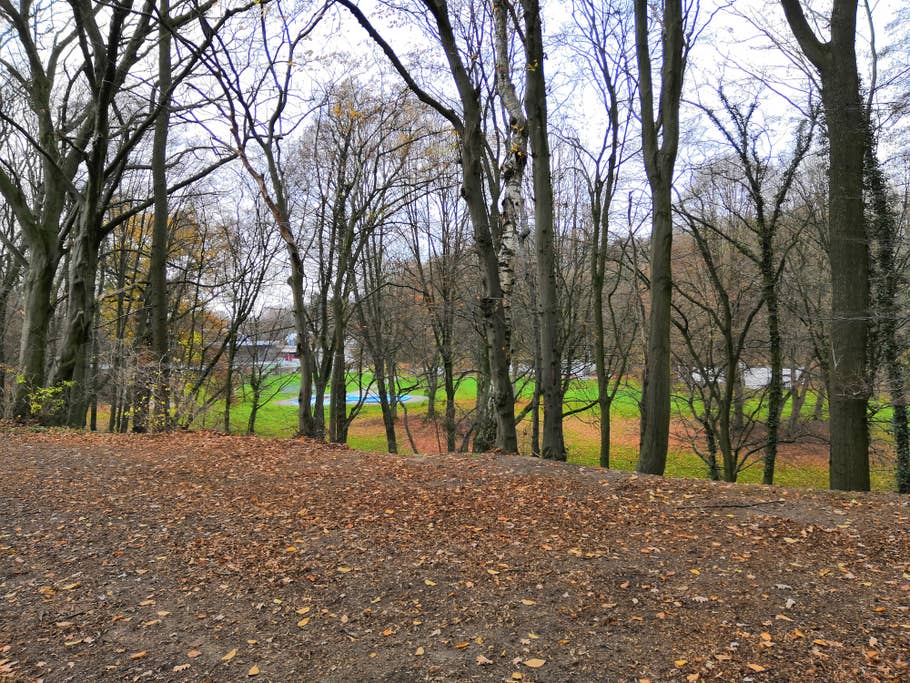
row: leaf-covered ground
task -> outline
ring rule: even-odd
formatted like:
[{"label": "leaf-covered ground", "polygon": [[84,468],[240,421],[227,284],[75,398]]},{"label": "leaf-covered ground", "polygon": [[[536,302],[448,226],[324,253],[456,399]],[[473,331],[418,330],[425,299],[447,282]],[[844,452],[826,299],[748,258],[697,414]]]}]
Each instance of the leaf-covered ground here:
[{"label": "leaf-covered ground", "polygon": [[305,442],[194,434],[139,436],[0,433],[0,680],[31,681],[524,681],[910,681],[910,500],[893,495],[848,495],[649,478],[500,455],[405,457],[351,451]]}]

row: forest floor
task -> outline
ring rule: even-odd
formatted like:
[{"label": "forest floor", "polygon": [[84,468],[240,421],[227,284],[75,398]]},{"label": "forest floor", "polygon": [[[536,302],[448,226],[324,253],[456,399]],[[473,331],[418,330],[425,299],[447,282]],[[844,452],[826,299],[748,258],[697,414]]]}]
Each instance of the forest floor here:
[{"label": "forest floor", "polygon": [[0,434],[0,681],[387,681],[656,682],[661,681],[896,681],[910,681],[910,499],[891,494],[847,494],[657,478],[501,455],[396,456],[354,451],[301,440],[268,440],[203,433],[150,436],[12,432]]}]

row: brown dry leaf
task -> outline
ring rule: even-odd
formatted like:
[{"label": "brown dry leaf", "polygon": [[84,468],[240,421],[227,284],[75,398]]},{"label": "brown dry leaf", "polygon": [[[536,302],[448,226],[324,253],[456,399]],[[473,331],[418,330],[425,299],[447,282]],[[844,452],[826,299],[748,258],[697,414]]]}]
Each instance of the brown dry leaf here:
[{"label": "brown dry leaf", "polygon": [[539,668],[545,665],[546,661],[542,659],[538,658],[530,658],[532,659],[524,660],[523,664],[531,668]]},{"label": "brown dry leaf", "polygon": [[761,665],[753,663],[749,663],[747,666],[750,670],[757,673],[766,671],[765,667]]},{"label": "brown dry leaf", "polygon": [[235,657],[238,651],[237,648],[233,648],[221,658],[221,661],[229,661]]},{"label": "brown dry leaf", "polygon": [[307,606],[306,606],[296,610],[296,614],[301,615],[303,615],[307,613],[311,610],[311,607]]},{"label": "brown dry leaf", "polygon": [[254,665],[247,671],[247,676],[251,676],[250,677],[259,675],[260,671],[258,665]]},{"label": "brown dry leaf", "polygon": [[172,671],[175,672],[181,672],[189,669],[192,666],[188,663],[184,663],[184,664],[177,665],[173,667]]},{"label": "brown dry leaf", "polygon": [[200,657],[202,653],[196,649],[192,649],[187,653],[187,657],[191,658],[195,658]]},{"label": "brown dry leaf", "polygon": [[478,655],[476,658],[476,663],[479,665],[492,665],[494,662],[483,655]]},{"label": "brown dry leaf", "polygon": [[455,644],[454,647],[458,649],[462,649],[468,647],[471,643],[468,641],[463,641]]},{"label": "brown dry leaf", "polygon": [[433,581],[429,579],[425,579],[424,581],[425,585],[430,586],[434,586],[438,585]]},{"label": "brown dry leaf", "polygon": [[131,660],[135,660],[143,658],[147,656],[147,651],[144,650],[131,654],[130,657]]},{"label": "brown dry leaf", "polygon": [[686,679],[687,683],[695,683],[700,680],[700,674],[698,673],[694,673],[687,675]]},{"label": "brown dry leaf", "polygon": [[339,566],[336,570],[340,573],[347,573],[351,572],[353,568],[348,566]]},{"label": "brown dry leaf", "polygon": [[684,666],[688,663],[688,660],[684,659],[678,659],[680,660],[675,660],[674,663],[675,668],[680,668]]},{"label": "brown dry leaf", "polygon": [[392,628],[388,628],[383,631],[382,631],[381,635],[386,637],[391,636],[394,632]]},{"label": "brown dry leaf", "polygon": [[425,654],[425,649],[421,646],[416,649],[415,654],[417,656],[421,656]]},{"label": "brown dry leaf", "polygon": [[537,604],[534,600],[528,599],[522,599],[521,602],[523,605],[528,606],[536,605]]},{"label": "brown dry leaf", "polygon": [[140,607],[141,606],[149,606],[154,605],[156,604],[155,600],[151,599],[147,599],[138,603]]},{"label": "brown dry leaf", "polygon": [[301,628],[305,627],[310,621],[311,617],[305,617],[297,622],[297,627]]}]

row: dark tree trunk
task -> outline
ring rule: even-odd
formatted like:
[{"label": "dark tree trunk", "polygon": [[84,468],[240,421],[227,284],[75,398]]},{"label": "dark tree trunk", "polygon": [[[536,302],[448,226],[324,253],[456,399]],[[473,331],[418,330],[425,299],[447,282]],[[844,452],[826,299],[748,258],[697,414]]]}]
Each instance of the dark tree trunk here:
[{"label": "dark tree trunk", "polygon": [[334,354],[331,377],[329,440],[334,443],[346,443],[347,439],[346,381],[345,340],[343,323],[344,311],[340,296],[336,295],[333,300],[334,327],[333,334],[333,346]]},{"label": "dark tree trunk", "polygon": [[636,54],[639,74],[639,96],[641,111],[644,160],[651,191],[652,219],[650,273],[650,307],[642,401],[640,454],[637,468],[639,472],[662,475],[665,471],[669,439],[670,405],[670,326],[672,287],[671,259],[672,255],[672,182],[679,138],[679,110],[683,79],[684,61],[683,14],[680,0],[663,1],[661,88],[657,122],[655,116],[648,33],[648,3],[644,0],[634,0]]},{"label": "dark tree trunk", "polygon": [[865,153],[865,124],[855,52],[857,0],[834,0],[831,15],[831,41],[826,43],[819,42],[808,22],[798,0],[781,0],[789,24],[803,52],[820,73],[822,97],[829,142],[829,249],[832,283],[831,359],[829,396],[830,462],[830,485],[833,490],[869,490],[870,483],[867,411],[870,389],[867,372],[870,294],[869,279],[869,248],[864,217],[863,172]]},{"label": "dark tree trunk", "polygon": [[896,462],[896,486],[899,493],[910,494],[910,437],[903,365],[900,360],[904,352],[897,333],[899,313],[897,303],[899,276],[895,262],[895,252],[899,237],[897,217],[889,201],[885,176],[877,156],[875,135],[871,119],[867,119],[867,128],[865,173],[867,188],[870,196],[871,212],[870,221],[872,237],[876,246],[873,262],[875,290],[875,346],[884,369],[892,410],[892,430],[895,442]]},{"label": "dark tree trunk", "polygon": [[386,363],[381,359],[374,362],[375,368],[375,376],[374,378],[376,382],[387,443],[387,448],[389,453],[398,453],[395,425],[394,407],[390,403],[385,370]]},{"label": "dark tree trunk", "polygon": [[[167,271],[167,264],[169,229],[169,214],[166,167],[171,85],[171,29],[167,26],[170,10],[170,0],[159,0],[158,62],[159,88],[159,113],[155,122],[151,166],[154,200],[154,219],[150,251],[149,278],[150,330],[152,353],[151,376],[152,396],[154,404],[154,427],[163,430],[170,429],[170,395]],[[229,396],[225,419],[229,416]]]},{"label": "dark tree trunk", "polygon": [[539,0],[521,0],[524,11],[527,91],[525,101],[532,157],[535,227],[535,240],[537,251],[540,329],[540,347],[542,370],[540,391],[543,398],[544,420],[542,435],[541,454],[543,458],[564,461],[566,457],[563,429],[563,396],[561,366],[561,352],[554,227],[554,211],[547,118],[546,83],[544,72],[545,59],[541,23]]},{"label": "dark tree trunk", "polygon": [[19,418],[31,417],[31,392],[44,386],[47,360],[48,335],[53,309],[51,302],[55,275],[59,259],[55,249],[36,241],[28,245],[28,266],[25,281],[24,317],[19,358],[19,364],[21,379],[16,388],[13,407],[13,416]]}]

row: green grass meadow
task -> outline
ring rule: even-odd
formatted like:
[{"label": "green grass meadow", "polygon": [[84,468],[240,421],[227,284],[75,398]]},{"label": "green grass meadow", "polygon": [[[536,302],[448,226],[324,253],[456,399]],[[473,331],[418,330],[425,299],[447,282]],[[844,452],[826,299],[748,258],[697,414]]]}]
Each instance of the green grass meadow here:
[{"label": "green grass meadow", "polygon": [[[297,407],[292,403],[299,391],[299,376],[272,377],[271,382],[286,382],[280,394],[258,410],[255,428],[257,435],[273,438],[293,438],[297,428]],[[566,419],[564,427],[569,462],[590,466],[599,465],[598,415],[596,406]],[[775,481],[780,486],[825,489],[828,484],[827,466],[816,459],[801,459],[797,463],[783,456],[777,461]],[[381,411],[377,404],[364,404],[351,426],[349,445],[356,450],[386,451],[385,435],[380,423]],[[673,477],[704,478],[708,475],[706,466],[696,454],[686,449],[675,448],[669,453],[666,474]],[[611,410],[614,435],[618,425],[624,424],[628,433],[630,420],[637,420],[640,389],[631,383],[618,391]],[[614,438],[611,447],[611,468],[634,471],[637,461],[637,441],[630,445],[628,435],[625,439]],[[596,386],[593,380],[579,380],[572,383],[566,395],[567,409],[585,405],[596,397]],[[244,387],[236,392],[231,414],[231,432],[245,433],[251,407]],[[459,384],[455,400],[466,411],[473,407],[477,393],[476,380],[468,376]],[[893,490],[893,470],[875,461],[872,474],[874,490]],[[197,423],[197,427],[215,429],[223,428],[223,402],[214,405]],[[738,481],[745,483],[761,483],[762,463],[758,456],[753,464],[739,474]],[[412,426],[425,419],[427,403],[421,402],[409,405],[408,411]],[[879,445],[888,438],[883,424],[890,418],[887,410],[877,412],[875,429]],[[409,448],[399,415],[398,441],[400,450],[407,455]],[[809,417],[814,412],[816,397],[810,394],[803,407],[803,413]],[[348,377],[347,392],[358,392],[358,376],[352,375]],[[533,385],[524,384],[518,401],[526,400],[532,395]],[[437,393],[437,409],[441,408],[445,396],[440,389]],[[529,417],[519,427],[520,433],[529,431]],[[368,373],[360,377],[365,388],[372,379]],[[674,407],[675,414],[686,409],[679,400]],[[789,419],[790,402],[784,408],[783,420]],[[426,391],[419,389],[409,393],[425,396]],[[521,450],[530,451],[526,436]]]}]

